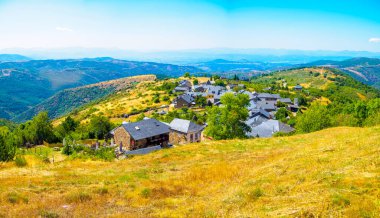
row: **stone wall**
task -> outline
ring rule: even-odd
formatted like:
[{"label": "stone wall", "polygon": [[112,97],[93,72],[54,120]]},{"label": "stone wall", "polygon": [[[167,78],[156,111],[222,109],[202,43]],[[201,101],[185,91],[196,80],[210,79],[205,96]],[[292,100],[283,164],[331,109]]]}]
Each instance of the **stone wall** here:
[{"label": "stone wall", "polygon": [[132,150],[131,147],[130,141],[131,138],[129,134],[124,128],[125,127],[119,126],[114,132],[114,140],[116,145],[119,146],[120,146],[120,141],[122,144],[124,149],[128,150]]},{"label": "stone wall", "polygon": [[169,134],[169,140],[171,144],[176,144],[176,145],[180,144],[184,144],[188,143],[187,140],[187,135],[183,133],[177,131],[171,130]]}]

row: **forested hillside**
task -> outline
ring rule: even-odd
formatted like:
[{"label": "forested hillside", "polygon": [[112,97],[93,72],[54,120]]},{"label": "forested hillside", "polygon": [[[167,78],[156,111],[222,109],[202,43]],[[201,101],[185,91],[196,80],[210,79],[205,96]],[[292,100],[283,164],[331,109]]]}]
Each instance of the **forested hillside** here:
[{"label": "forested hillside", "polygon": [[322,66],[322,65],[339,68],[354,78],[364,83],[380,89],[380,59],[374,58],[355,58],[342,61],[331,61],[325,60],[313,62],[307,65],[312,66]]},{"label": "forested hillside", "polygon": [[30,119],[37,114],[42,111],[47,111],[51,119],[53,119],[63,115],[73,110],[86,104],[102,98],[108,95],[122,90],[125,91],[130,88],[143,81],[154,81],[157,77],[154,75],[146,75],[142,76],[129,77],[121,79],[104,82],[76,88],[68,89],[61,91],[34,107],[21,114],[15,118],[15,121],[24,122]]},{"label": "forested hillside", "polygon": [[175,77],[182,75],[186,72],[196,72],[201,71],[194,67],[189,67],[148,62],[138,62],[119,60],[108,58],[97,58],[93,59],[65,60],[36,60],[21,62],[0,62],[0,118],[5,118],[10,119],[38,104],[60,91],[64,89],[77,87],[109,80],[117,79],[137,75],[152,74],[156,75],[160,78],[167,77]]}]

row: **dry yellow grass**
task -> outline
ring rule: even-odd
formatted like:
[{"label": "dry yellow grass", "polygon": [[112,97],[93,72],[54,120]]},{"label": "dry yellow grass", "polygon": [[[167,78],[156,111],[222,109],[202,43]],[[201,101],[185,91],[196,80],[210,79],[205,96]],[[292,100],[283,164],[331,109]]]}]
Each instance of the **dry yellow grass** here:
[{"label": "dry yellow grass", "polygon": [[316,99],[314,102],[318,102],[318,103],[323,105],[327,105],[331,103],[331,100],[327,98],[322,96],[322,97]]},{"label": "dry yellow grass", "polygon": [[267,139],[212,141],[178,147],[120,161],[108,162],[94,161],[66,160],[54,164],[34,163],[23,168],[17,168],[11,163],[0,165],[0,217],[33,217],[58,215],[64,217],[187,217],[291,217],[295,216],[306,217],[316,216],[329,217],[377,217],[380,213],[380,127],[366,128],[357,128],[339,127],[304,135]]},{"label": "dry yellow grass", "polygon": [[[120,91],[113,96],[91,107],[88,107],[78,112],[73,118],[78,120],[78,119],[82,122],[88,122],[90,117],[90,116],[82,120],[82,117],[90,113],[91,109],[96,111],[90,114],[93,115],[98,115],[100,114],[111,118],[112,123],[122,123],[122,121],[134,121],[138,116],[138,115],[127,118],[120,118],[119,116],[123,114],[130,114],[134,109],[139,111],[148,108],[158,108],[164,105],[169,105],[175,97],[170,95],[164,91],[156,91],[151,89],[154,87],[159,87],[166,81],[162,80],[158,81],[154,81],[148,77],[144,79],[148,81],[139,80],[142,81],[133,88],[126,90]],[[56,126],[60,124],[66,117],[62,117],[53,121],[53,125]],[[155,104],[152,100],[155,94],[158,94],[161,100],[160,102]],[[205,82],[210,78],[202,77],[197,77],[200,83]],[[173,82],[189,78],[181,78],[175,79],[169,79],[168,82]],[[169,101],[163,101],[162,99],[165,97],[169,97]],[[191,81],[195,80],[193,79],[188,79]],[[150,115],[149,111],[146,115]]]},{"label": "dry yellow grass", "polygon": [[366,96],[360,93],[357,93],[358,97],[362,100],[366,100],[368,98]]}]

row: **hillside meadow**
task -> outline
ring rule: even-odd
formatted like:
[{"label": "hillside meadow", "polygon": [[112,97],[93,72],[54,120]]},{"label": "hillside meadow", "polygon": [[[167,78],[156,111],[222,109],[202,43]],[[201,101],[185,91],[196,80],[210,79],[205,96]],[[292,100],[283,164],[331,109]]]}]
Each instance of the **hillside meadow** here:
[{"label": "hillside meadow", "polygon": [[[131,89],[120,90],[109,96],[107,98],[93,104],[90,104],[78,109],[70,114],[73,118],[79,120],[83,123],[88,122],[91,115],[102,115],[110,118],[111,122],[118,124],[120,124],[124,121],[135,121],[139,114],[143,113],[147,116],[151,115],[156,110],[163,110],[167,111],[173,108],[160,108],[163,106],[169,106],[177,95],[175,94],[171,94],[164,90],[156,90],[165,83],[173,83],[186,78],[182,77],[177,79],[171,79],[152,81],[146,80],[148,81],[142,81],[134,87],[130,88]],[[56,126],[60,124],[67,116],[62,117],[57,119],[52,123]],[[201,83],[206,81],[210,78],[202,77],[195,78]],[[122,116],[125,114],[135,114],[127,118]],[[157,97],[159,101],[154,101]],[[191,82],[196,79],[190,79]]]},{"label": "hillside meadow", "polygon": [[55,151],[55,163],[44,163],[33,155],[26,155],[28,165],[24,167],[16,167],[14,163],[0,163],[0,217],[187,217],[312,217],[320,216],[341,217],[378,217],[380,213],[380,126],[368,128],[339,127],[303,135],[262,139],[219,141],[209,141],[158,151],[147,155],[130,157],[124,160],[108,162],[92,160],[69,159]]}]

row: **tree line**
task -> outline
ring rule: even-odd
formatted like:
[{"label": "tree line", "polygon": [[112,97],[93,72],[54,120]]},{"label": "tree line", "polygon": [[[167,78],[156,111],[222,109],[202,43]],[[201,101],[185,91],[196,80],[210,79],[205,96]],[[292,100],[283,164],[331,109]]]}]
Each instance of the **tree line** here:
[{"label": "tree line", "polygon": [[109,137],[109,133],[114,126],[107,117],[101,116],[92,116],[88,123],[81,123],[69,116],[59,125],[54,128],[47,112],[41,112],[31,120],[19,125],[14,129],[4,128],[0,132],[0,161],[8,161],[13,160],[18,147],[30,147],[34,145],[40,145],[45,142],[50,143],[56,143],[61,142],[65,137],[69,136],[74,139],[78,140],[87,139],[103,139],[107,140]]}]

